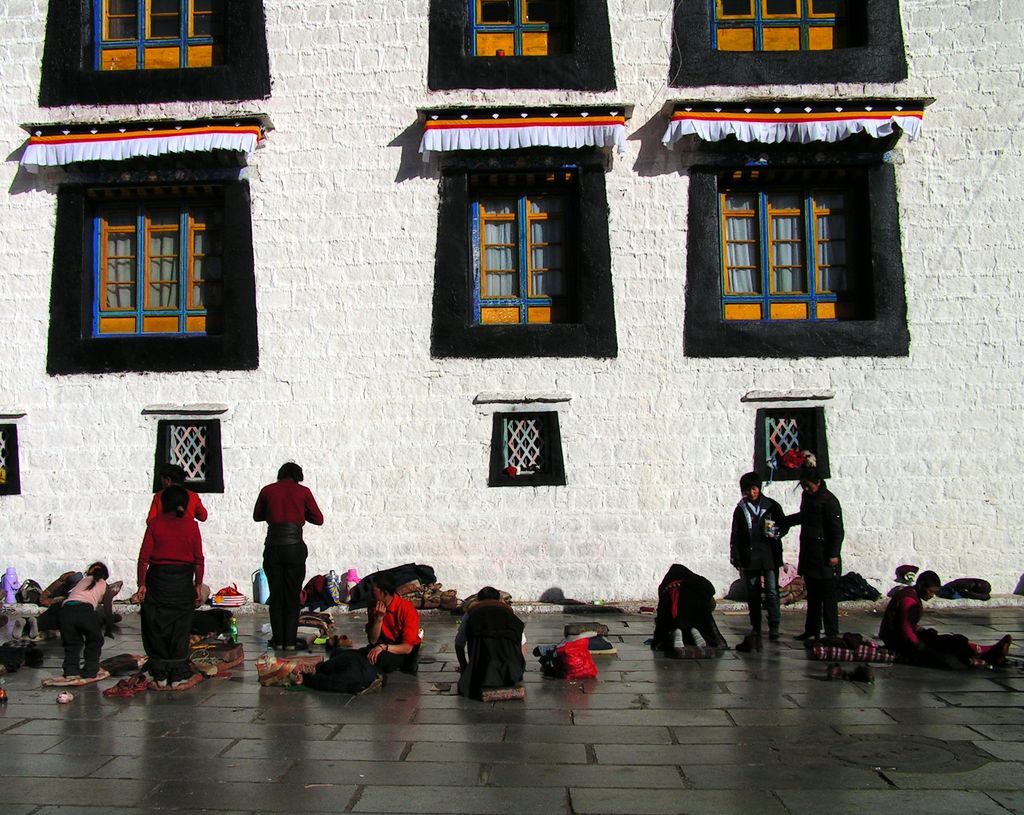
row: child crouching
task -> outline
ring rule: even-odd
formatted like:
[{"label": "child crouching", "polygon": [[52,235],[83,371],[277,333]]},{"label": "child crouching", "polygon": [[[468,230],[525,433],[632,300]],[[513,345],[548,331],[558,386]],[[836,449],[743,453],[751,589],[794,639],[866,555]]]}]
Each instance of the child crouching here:
[{"label": "child crouching", "polygon": [[108,568],[102,562],[95,562],[88,567],[82,580],[75,585],[60,608],[59,625],[64,647],[63,676],[68,680],[91,679],[101,678],[99,664],[104,638],[97,609],[107,590]]}]

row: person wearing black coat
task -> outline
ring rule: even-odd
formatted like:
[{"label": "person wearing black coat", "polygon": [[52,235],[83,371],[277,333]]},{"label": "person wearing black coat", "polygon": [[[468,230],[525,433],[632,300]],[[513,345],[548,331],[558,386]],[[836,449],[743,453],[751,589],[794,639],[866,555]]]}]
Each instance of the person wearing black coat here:
[{"label": "person wearing black coat", "polygon": [[803,492],[799,513],[786,517],[787,527],[800,525],[798,572],[804,578],[807,591],[807,611],[803,633],[796,637],[799,641],[818,637],[823,625],[826,638],[838,638],[838,578],[841,573],[841,549],[845,534],[840,502],[827,486],[815,467],[807,467],[802,473],[800,482]]},{"label": "person wearing black coat", "polygon": [[762,610],[762,593],[765,599],[769,628],[769,639],[778,640],[781,615],[778,576],[783,563],[782,538],[786,528],[786,517],[780,505],[762,493],[762,479],[755,471],[743,475],[740,480],[740,488],[743,498],[734,510],[730,540],[730,563],[741,571],[747,590],[748,608],[752,629],[752,646],[757,650],[761,650]]},{"label": "person wearing black coat", "polygon": [[[458,694],[479,700],[484,689],[516,687],[522,680],[525,669],[523,649],[524,625],[508,604],[502,601],[497,590],[489,586],[481,589],[464,618],[456,637],[455,645],[461,673],[458,684]],[[468,647],[468,660],[465,652]]]},{"label": "person wearing black coat", "polygon": [[681,564],[672,564],[659,585],[655,627],[651,643],[652,650],[661,650],[671,655],[676,645],[675,631],[680,631],[684,645],[700,645],[696,635],[709,647],[724,649],[728,647],[713,617],[715,605],[715,587],[707,578],[694,572]]}]

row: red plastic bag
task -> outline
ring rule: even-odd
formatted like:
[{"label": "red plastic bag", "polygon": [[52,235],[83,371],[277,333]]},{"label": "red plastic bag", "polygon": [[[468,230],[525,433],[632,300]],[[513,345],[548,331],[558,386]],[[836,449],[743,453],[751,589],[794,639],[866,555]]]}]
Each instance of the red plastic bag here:
[{"label": "red plastic bag", "polygon": [[588,642],[586,637],[560,645],[556,650],[557,661],[564,674],[564,679],[573,680],[596,677],[598,673],[596,665],[590,653]]}]

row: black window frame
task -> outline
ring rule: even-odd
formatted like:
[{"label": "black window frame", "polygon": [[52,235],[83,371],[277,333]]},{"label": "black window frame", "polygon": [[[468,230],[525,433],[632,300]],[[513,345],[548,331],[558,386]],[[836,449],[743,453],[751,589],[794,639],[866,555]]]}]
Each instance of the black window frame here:
[{"label": "black window frame", "polygon": [[432,90],[509,88],[608,91],[616,88],[607,4],[606,0],[569,0],[569,53],[538,57],[476,57],[471,54],[469,0],[430,0],[429,25],[428,87]]},{"label": "black window frame", "polygon": [[675,87],[828,84],[843,82],[895,82],[905,80],[908,75],[899,6],[895,0],[863,0],[864,17],[854,25],[861,45],[825,51],[720,51],[711,48],[712,7],[709,0],[682,0],[674,5],[672,45],[669,84]]},{"label": "black window frame", "polygon": [[[613,358],[618,354],[613,296],[605,178],[607,156],[599,149],[536,148],[528,150],[479,153],[463,152],[447,154],[442,158],[432,314],[431,353],[432,357],[493,358],[544,357],[580,357]],[[556,171],[571,165],[577,172],[577,198],[572,209],[574,222],[567,231],[577,242],[573,255],[576,322],[571,323],[474,325],[473,320],[473,267],[469,176],[474,173],[511,173]]]},{"label": "black window frame", "polygon": [[220,419],[194,418],[169,418],[157,420],[157,438],[153,477],[153,493],[163,489],[160,476],[160,467],[168,462],[168,448],[169,432],[171,427],[185,425],[206,427],[207,439],[207,478],[201,481],[186,480],[184,486],[195,493],[224,493],[222,440]]},{"label": "black window frame", "polygon": [[[488,487],[515,487],[564,486],[566,482],[558,413],[557,411],[530,411],[514,412],[497,412],[492,415],[492,430]],[[504,440],[504,422],[514,419],[541,419],[544,423],[544,435],[549,454],[545,472],[511,476],[507,473],[503,448]]]},{"label": "black window frame", "polygon": [[102,71],[93,69],[93,3],[99,0],[49,0],[39,97],[42,108],[69,105],[132,104],[157,102],[259,99],[270,97],[271,83],[263,0],[224,0],[224,64],[199,68]]},{"label": "black window frame", "polygon": [[[219,335],[149,335],[94,337],[92,331],[94,287],[92,213],[95,205],[88,195],[89,188],[117,186],[134,187],[129,179],[137,177],[148,186],[183,186],[190,182],[173,170],[152,170],[120,174],[105,170],[86,179],[78,179],[58,186],[47,361],[48,375],[141,371],[252,370],[258,368],[259,358],[250,193],[247,181],[238,177],[238,171],[195,170],[188,175],[193,182],[215,184],[223,189],[223,329]],[[158,168],[162,162],[141,162]]]},{"label": "black window frame", "polygon": [[20,466],[20,452],[18,441],[17,423],[2,422],[0,426],[0,431],[6,435],[5,446],[5,457],[3,463],[6,469],[6,481],[0,485],[0,495],[21,495]]},{"label": "black window frame", "polygon": [[773,471],[769,466],[766,454],[766,442],[767,438],[766,425],[768,419],[783,414],[797,414],[802,436],[806,427],[806,435],[814,440],[814,448],[806,446],[802,447],[815,455],[815,465],[820,475],[824,478],[830,477],[830,469],[824,407],[820,406],[811,407],[783,407],[761,408],[757,410],[755,422],[753,468],[766,481],[798,481],[803,468],[791,469],[779,466]]},{"label": "black window frame", "polygon": [[[886,357],[908,356],[910,345],[895,172],[888,153],[897,136],[877,141],[865,136],[832,145],[739,145],[734,138],[712,145],[702,143],[690,169],[684,333],[684,354],[689,357],[814,358],[871,356]],[[752,165],[827,173],[855,169],[860,177],[858,193],[869,211],[861,217],[861,234],[866,246],[858,255],[871,273],[864,280],[864,313],[871,316],[858,320],[728,321],[723,318],[719,196],[722,188],[722,173],[729,168],[749,169]]]}]

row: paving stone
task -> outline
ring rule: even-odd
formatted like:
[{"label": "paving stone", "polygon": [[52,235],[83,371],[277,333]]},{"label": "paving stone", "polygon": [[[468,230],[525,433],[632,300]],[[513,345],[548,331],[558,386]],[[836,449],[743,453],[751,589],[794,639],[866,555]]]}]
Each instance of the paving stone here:
[{"label": "paving stone", "polygon": [[679,710],[625,710],[603,711],[580,710],[574,712],[573,721],[576,725],[609,726],[613,725],[630,726],[663,726],[680,725],[703,726],[724,726],[730,723],[730,714],[722,709],[698,709],[691,708]]},{"label": "paving stone", "polygon": [[212,782],[272,782],[281,780],[283,775],[291,768],[292,762],[285,760],[230,758],[215,759],[177,756],[170,762],[162,753],[155,755],[131,756],[119,756],[110,760],[90,775],[97,778],[166,780],[177,779],[199,779]]},{"label": "paving stone", "polygon": [[612,765],[608,764],[594,765],[521,765],[501,764],[491,768],[487,780],[488,786],[523,787],[587,787],[600,785],[641,790],[661,788],[684,788],[684,780],[674,767]]},{"label": "paving stone", "polygon": [[598,725],[565,727],[537,725],[508,725],[504,741],[545,742],[564,742],[590,744],[605,743],[634,744],[670,744],[669,728],[657,726],[626,726]]},{"label": "paving stone", "polygon": [[973,743],[981,749],[995,757],[1001,760],[1008,761],[1024,762],[1024,742],[1016,741],[1007,741],[1003,742],[997,741],[977,741]]},{"label": "paving stone", "polygon": [[938,711],[927,708],[886,708],[885,712],[900,723],[931,723],[939,721],[955,724],[981,725],[1004,724],[1017,724],[1021,722],[1021,711],[1019,707],[947,707]]},{"label": "paving stone", "polygon": [[569,812],[568,794],[565,790],[551,789],[496,787],[479,787],[451,789],[442,786],[414,787],[380,786],[365,789],[352,811],[359,813],[393,813],[403,808],[411,812],[429,809],[443,803],[443,812],[462,815],[485,815],[492,813],[503,815],[555,815]]},{"label": "paving stone", "polygon": [[899,789],[967,790],[1003,790],[1020,791],[1024,789],[1024,764],[1013,762],[993,762],[978,769],[960,773],[956,772],[946,772],[941,774],[886,772],[886,777]]},{"label": "paving stone", "polygon": [[772,793],[744,790],[711,791],[703,790],[689,790],[681,791],[655,790],[645,791],[641,796],[637,791],[611,788],[572,788],[570,792],[574,812],[590,815],[736,815],[740,813],[757,813],[761,815],[789,815]]},{"label": "paving stone", "polygon": [[1024,813],[1024,792],[1018,792],[994,790],[988,793],[992,799],[1011,813]]},{"label": "paving stone", "polygon": [[8,753],[4,742],[3,747],[2,770],[5,776],[13,776],[37,778],[61,778],[77,779],[91,775],[102,766],[112,760],[109,755],[79,755],[73,756],[53,754],[37,754],[29,755],[17,753]]},{"label": "paving stone", "polygon": [[869,812],[899,812],[908,813],[937,811],[954,813],[961,815],[1005,815],[1006,811],[982,792],[944,791],[935,803],[922,801],[921,792],[898,790],[849,790],[838,788],[832,790],[810,791],[781,790],[777,794],[791,813],[811,813],[821,811],[822,802],[827,801],[828,815],[862,815]]},{"label": "paving stone", "polygon": [[1009,724],[1005,725],[999,724],[992,725],[984,724],[980,725],[976,724],[970,727],[986,738],[998,741],[1024,741],[1024,724]]},{"label": "paving stone", "polygon": [[668,745],[616,745],[596,744],[594,749],[599,765],[665,765],[686,766],[702,764],[723,765],[741,765],[763,763],[779,763],[776,742],[763,741],[754,743],[707,743]]},{"label": "paving stone", "polygon": [[806,723],[829,724],[886,723],[894,720],[881,709],[868,707],[831,708],[825,703],[821,708],[815,709],[777,710],[730,710],[729,715],[740,725],[765,725],[782,726]]},{"label": "paving stone", "polygon": [[73,735],[62,739],[46,751],[48,754],[65,755],[141,755],[154,745],[159,745],[160,754],[166,757],[191,756],[213,757],[235,742],[231,739],[205,739],[178,737],[160,737],[144,738],[136,736],[121,737],[113,735],[96,736],[82,735]]},{"label": "paving stone", "polygon": [[36,777],[13,776],[5,774],[3,785],[4,814],[8,804],[25,804],[50,805],[59,804],[85,806],[106,806],[112,802],[127,807],[138,807],[154,788],[154,784],[148,781],[77,778],[71,783],[63,782],[63,776],[58,773],[52,776],[57,783],[42,782]]},{"label": "paving stone", "polygon": [[3,735],[0,739],[4,755],[27,754],[41,753],[57,745],[62,741],[62,737],[58,735],[34,735],[22,733],[10,732]]},{"label": "paving stone", "polygon": [[171,781],[160,782],[144,802],[150,807],[215,811],[223,809],[254,810],[261,812],[329,812],[335,813],[345,811],[357,789],[355,785],[326,784],[309,786],[277,783],[257,783],[211,782],[193,779],[187,784]]},{"label": "paving stone", "polygon": [[[893,735],[920,737],[926,737],[958,741],[969,741],[977,738],[977,731],[965,725],[925,724],[906,724],[893,722],[888,724],[852,725],[836,725],[834,729],[842,736]],[[935,718],[942,718],[941,714]]]},{"label": "paving stone", "polygon": [[294,762],[282,780],[287,784],[316,784],[327,783],[360,785],[415,786],[442,785],[452,787],[472,787],[481,783],[481,766],[480,762],[447,763],[402,761],[385,762],[377,760],[354,761],[346,760],[338,761],[306,759]]},{"label": "paving stone", "polygon": [[269,740],[254,738],[231,741],[231,746],[223,752],[223,758],[263,758],[283,760],[308,758],[330,760],[360,760],[398,761],[406,749],[406,742],[328,740],[324,741],[296,740]]},{"label": "paving stone", "polygon": [[981,707],[1012,707],[1019,710],[1024,704],[1024,693],[997,688],[993,688],[992,692],[966,692],[962,693],[944,692],[937,695],[945,702],[958,707],[976,708]]},{"label": "paving stone", "polygon": [[500,724],[437,725],[429,724],[416,724],[402,725],[384,724],[380,725],[344,724],[338,735],[340,739],[347,741],[454,741],[497,742],[502,740],[506,725]]},{"label": "paving stone", "polygon": [[815,764],[799,761],[791,765],[777,764],[749,765],[738,771],[736,767],[720,765],[689,765],[682,768],[686,777],[695,789],[753,789],[770,790],[793,789],[829,789],[833,788],[860,789],[888,788],[887,782],[876,773],[870,770],[846,767],[837,762]]},{"label": "paving stone", "polygon": [[839,736],[834,729],[826,724],[803,725],[799,724],[781,725],[752,725],[721,727],[685,727],[677,726],[670,728],[675,741],[681,744],[710,744],[714,743],[737,744],[783,741],[807,741],[814,742],[839,740]]},{"label": "paving stone", "polygon": [[476,761],[488,764],[508,763],[519,764],[585,764],[589,761],[586,746],[582,744],[512,742],[508,743],[446,743],[423,742],[414,744],[406,757],[407,761],[432,762],[455,762]]},{"label": "paving stone", "polygon": [[[128,808],[101,806],[97,807],[69,806],[44,806],[33,811],[33,815],[152,815],[155,810],[151,808]],[[173,809],[173,815],[209,815],[209,811],[202,809]],[[240,811],[218,811],[215,815],[251,815],[248,810]]]},{"label": "paving stone", "polygon": [[415,717],[415,725],[432,724],[471,724],[506,723],[568,725],[572,723],[573,714],[571,710],[527,710],[517,701],[511,701],[493,706],[485,706],[481,703],[481,707],[474,709],[459,708],[446,710],[440,709],[420,710]]}]

